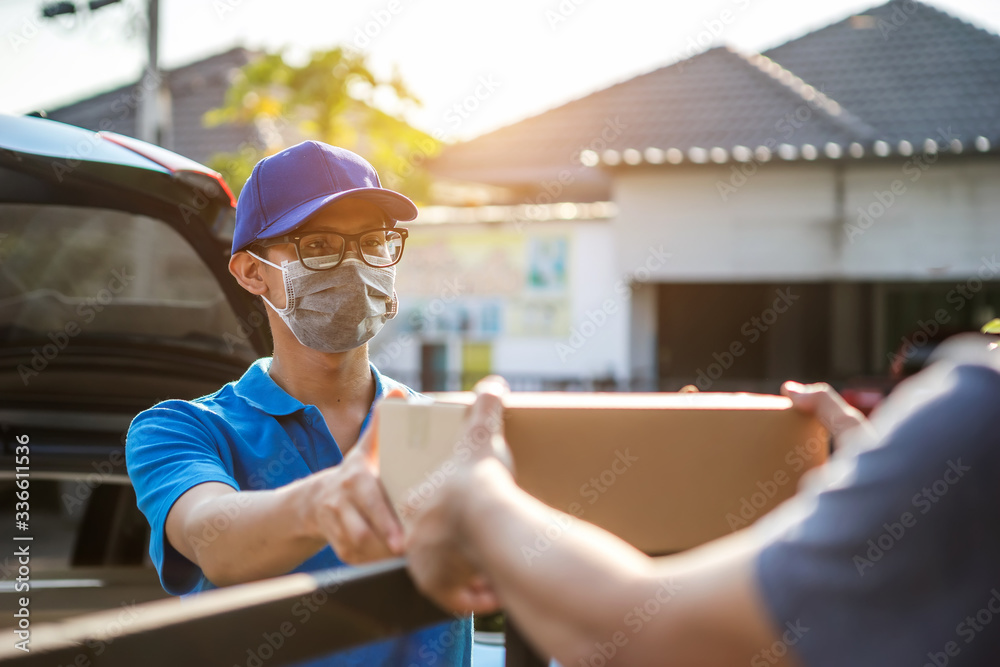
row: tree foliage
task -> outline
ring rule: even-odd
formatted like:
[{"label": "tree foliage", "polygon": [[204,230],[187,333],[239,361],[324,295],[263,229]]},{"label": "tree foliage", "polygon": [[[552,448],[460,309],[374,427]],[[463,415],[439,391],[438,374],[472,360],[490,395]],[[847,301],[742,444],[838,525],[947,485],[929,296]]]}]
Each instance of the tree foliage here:
[{"label": "tree foliage", "polygon": [[404,118],[405,111],[421,102],[406,86],[398,72],[387,79],[376,77],[369,68],[363,54],[338,47],[330,50],[314,52],[304,64],[291,64],[281,52],[264,54],[241,69],[227,92],[224,105],[207,113],[204,121],[210,126],[227,123],[252,124],[257,128],[265,146],[246,144],[231,152],[217,154],[208,161],[209,166],[221,172],[235,193],[239,192],[259,159],[303,140],[314,139],[349,149],[368,159],[379,173],[383,186],[401,191],[419,201],[426,200],[431,179],[421,164],[440,149],[440,142],[408,124]]}]

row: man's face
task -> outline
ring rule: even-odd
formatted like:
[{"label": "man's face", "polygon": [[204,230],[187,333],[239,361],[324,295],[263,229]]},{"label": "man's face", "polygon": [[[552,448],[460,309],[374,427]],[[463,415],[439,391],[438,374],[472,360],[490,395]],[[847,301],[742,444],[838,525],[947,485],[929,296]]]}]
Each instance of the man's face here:
[{"label": "man's face", "polygon": [[[316,231],[330,231],[348,234],[353,234],[373,229],[386,228],[388,224],[382,211],[375,205],[361,199],[347,199],[335,203],[318,212],[304,224],[293,231],[292,235]],[[270,261],[279,265],[286,259],[290,262],[298,260],[293,243],[274,245],[266,249],[268,253],[265,257]],[[351,250],[357,251],[357,248],[347,248]]]},{"label": "man's face", "polygon": [[[346,234],[352,234],[375,229],[385,228],[389,226],[381,209],[369,202],[358,199],[346,199],[337,202],[323,209],[291,233],[296,234],[318,231],[331,231]],[[282,272],[276,268],[262,264],[262,274],[268,286],[268,299],[278,308],[285,307],[286,300]],[[291,262],[298,260],[294,244],[284,243],[268,247],[262,256],[274,264],[281,265],[284,260]],[[348,252],[359,252],[358,248],[353,245],[346,248]]]}]

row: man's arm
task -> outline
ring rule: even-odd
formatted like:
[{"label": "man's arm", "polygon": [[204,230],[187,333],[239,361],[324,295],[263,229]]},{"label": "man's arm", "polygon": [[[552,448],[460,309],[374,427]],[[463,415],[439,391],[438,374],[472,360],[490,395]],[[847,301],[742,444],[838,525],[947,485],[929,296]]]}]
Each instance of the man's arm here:
[{"label": "man's arm", "polygon": [[237,491],[228,485],[216,482],[208,482],[196,486],[183,494],[169,511],[165,526],[166,538],[175,549],[201,569],[207,579],[217,586],[236,584],[285,573],[293,569],[322,548],[326,543],[306,527],[306,518],[295,485],[264,491]]},{"label": "man's arm", "polygon": [[213,585],[224,586],[287,573],[330,543],[342,561],[353,564],[385,558],[402,553],[403,533],[378,479],[376,435],[370,428],[338,465],[274,490],[238,491],[226,484],[215,482],[199,484],[181,495],[168,514],[165,527],[166,537],[175,549],[198,566]]},{"label": "man's arm", "polygon": [[[770,664],[790,664],[790,658],[761,653],[782,640],[771,625],[755,582],[754,563],[761,546],[750,533],[739,533],[678,556],[652,560],[607,532],[548,507],[522,491],[492,452],[499,440],[502,385],[495,380],[478,387],[479,395],[467,435],[478,455],[433,496],[418,513],[408,531],[409,566],[419,587],[448,609],[486,612],[500,606],[509,611],[533,644],[565,665],[594,664],[598,654],[607,660],[612,652],[621,665],[662,665],[668,658],[671,664],[726,665],[750,663],[758,653]],[[538,535],[546,535],[552,545],[542,553],[523,549],[535,545]]]}]

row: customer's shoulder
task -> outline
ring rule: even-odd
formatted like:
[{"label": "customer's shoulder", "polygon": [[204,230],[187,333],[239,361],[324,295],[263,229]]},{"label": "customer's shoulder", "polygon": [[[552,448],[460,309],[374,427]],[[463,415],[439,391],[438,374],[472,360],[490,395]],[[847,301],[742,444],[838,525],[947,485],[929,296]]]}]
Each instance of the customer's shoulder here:
[{"label": "customer's shoulder", "polygon": [[993,458],[1000,449],[1000,402],[1000,351],[991,349],[992,342],[983,336],[958,336],[946,342],[936,351],[928,368],[901,383],[873,415],[872,420],[879,431],[900,436],[888,440],[902,442],[905,457],[914,457],[916,452],[923,451],[935,458],[942,452],[984,455]]},{"label": "customer's shoulder", "polygon": [[995,347],[1000,340],[995,336],[989,336],[972,332],[955,335],[949,338],[940,344],[933,352],[929,360],[930,364],[941,361],[953,364],[960,364],[979,365],[992,368],[1000,373],[1000,351]]},{"label": "customer's shoulder", "polygon": [[939,376],[950,378],[945,384],[944,390],[957,395],[963,400],[975,404],[996,405],[1000,383],[1000,349],[996,348],[997,338],[970,333],[952,337],[940,345],[931,358],[932,365],[929,370],[936,371]]}]

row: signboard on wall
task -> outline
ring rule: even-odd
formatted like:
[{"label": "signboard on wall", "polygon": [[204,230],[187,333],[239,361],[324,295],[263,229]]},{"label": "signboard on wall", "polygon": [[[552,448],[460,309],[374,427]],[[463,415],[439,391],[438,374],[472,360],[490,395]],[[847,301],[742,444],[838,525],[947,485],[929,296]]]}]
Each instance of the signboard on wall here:
[{"label": "signboard on wall", "polygon": [[566,337],[569,333],[570,322],[569,281],[570,239],[568,234],[529,234],[481,229],[466,230],[450,228],[421,228],[408,239],[404,257],[398,268],[396,288],[400,299],[400,314],[405,328],[420,333],[440,333],[453,332],[481,338],[504,336],[523,337]]}]

